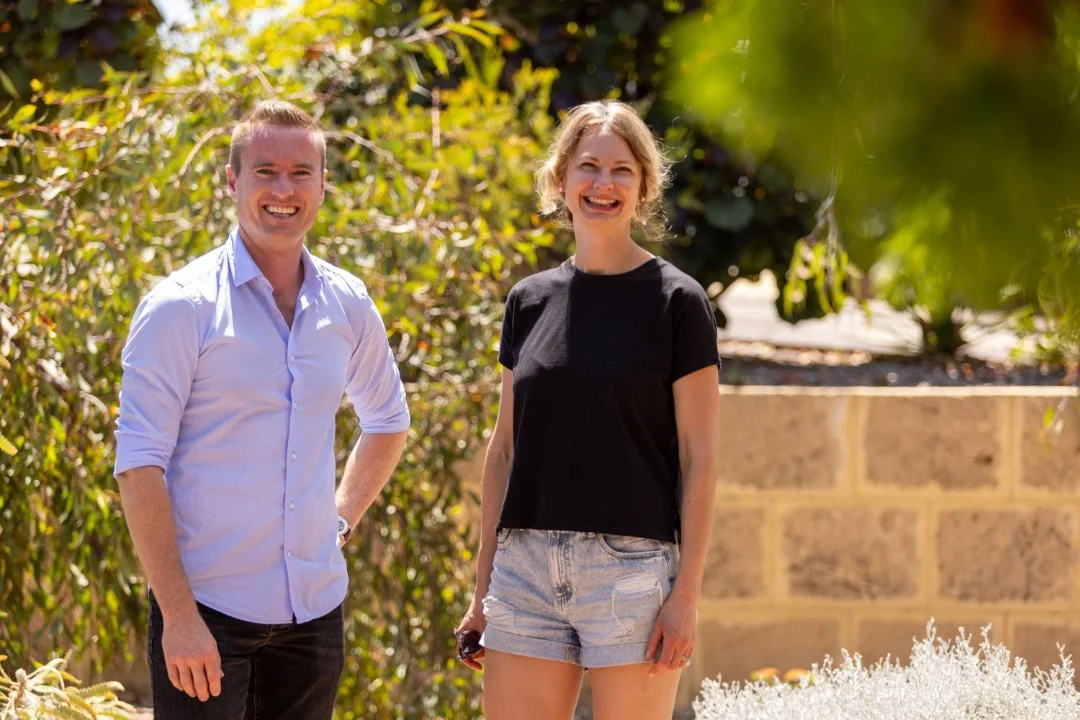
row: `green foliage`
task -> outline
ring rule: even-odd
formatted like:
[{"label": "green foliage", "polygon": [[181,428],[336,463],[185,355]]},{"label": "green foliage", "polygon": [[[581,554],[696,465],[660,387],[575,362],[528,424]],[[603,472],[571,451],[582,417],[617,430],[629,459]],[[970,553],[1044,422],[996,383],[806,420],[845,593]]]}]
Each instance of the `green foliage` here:
[{"label": "green foliage", "polygon": [[[508,65],[526,62],[560,71],[553,89],[552,111],[559,112],[586,101],[615,97],[634,103],[667,145],[676,163],[674,181],[666,197],[672,238],[663,250],[679,266],[715,292],[727,288],[736,277],[755,277],[766,268],[782,277],[794,260],[795,242],[814,227],[814,209],[806,192],[797,187],[781,162],[720,145],[707,127],[687,122],[681,103],[672,102],[668,71],[675,45],[669,30],[674,20],[701,7],[701,0],[632,0],[610,7],[598,2],[564,2],[560,0],[494,0],[486,6],[490,15],[514,34]],[[779,308],[789,318],[818,316],[826,309],[812,292],[802,304]],[[467,0],[445,0],[444,5],[459,9],[468,4]]]},{"label": "green foliage", "polygon": [[[508,279],[534,262],[537,250],[554,242],[532,211],[531,169],[552,128],[546,110],[553,73],[521,68],[510,92],[496,89],[490,80],[502,71],[498,50],[461,29],[461,18],[439,15],[391,34],[378,26],[382,2],[311,0],[247,37],[252,5],[204,8],[197,48],[170,50],[168,75],[144,81],[108,73],[101,93],[40,94],[57,115],[46,126],[26,117],[0,145],[0,163],[15,162],[21,173],[0,179],[0,203],[6,208],[0,252],[0,395],[0,433],[14,445],[14,455],[0,455],[0,581],[7,617],[0,622],[0,646],[25,659],[32,645],[73,645],[100,658],[125,647],[132,628],[142,628],[142,592],[112,478],[110,428],[115,418],[122,346],[135,304],[155,280],[222,241],[235,219],[223,180],[229,124],[258,99],[274,94],[313,110],[328,130],[330,185],[309,245],[315,253],[358,274],[380,306],[405,381],[414,420],[402,466],[360,526],[347,552],[352,580],[346,606],[349,651],[339,705],[341,717],[468,717],[478,714],[475,677],[454,662],[451,632],[470,598],[474,562],[465,530],[468,499],[454,468],[475,451],[493,417],[497,383],[494,348]],[[416,57],[440,58],[450,72],[465,68],[457,88],[428,93]],[[352,411],[343,411],[338,422],[341,461],[358,430]],[[484,27],[484,38],[497,38],[497,28]]]},{"label": "green foliage", "polygon": [[[135,708],[117,698],[117,693],[124,689],[119,683],[111,682],[98,683],[84,688],[77,687],[79,680],[65,671],[66,659],[56,658],[28,673],[20,667],[13,678],[0,665],[0,720],[98,720],[104,718],[123,720],[133,717]],[[0,661],[6,660],[5,656],[0,655]]]},{"label": "green foliage", "polygon": [[101,2],[58,0],[0,0],[0,121],[8,114],[3,107],[17,108],[43,87],[66,89],[77,87],[99,87],[104,73],[103,63],[121,72],[150,68],[158,52],[156,28],[161,22],[161,16],[151,0],[105,0]]},{"label": "green foliage", "polygon": [[877,279],[896,304],[921,306],[930,318],[946,318],[954,307],[993,308],[1046,295],[1042,277],[1062,246],[1054,240],[1053,220],[1073,199],[1073,170],[1080,161],[1080,115],[1077,104],[1080,14],[1073,6],[1051,0],[1004,0],[999,3],[880,2],[871,4],[828,0],[714,0],[706,11],[685,20],[674,36],[682,58],[675,72],[679,94],[705,121],[736,142],[784,157],[821,196],[832,197],[845,242],[856,263],[864,267],[884,257]]}]

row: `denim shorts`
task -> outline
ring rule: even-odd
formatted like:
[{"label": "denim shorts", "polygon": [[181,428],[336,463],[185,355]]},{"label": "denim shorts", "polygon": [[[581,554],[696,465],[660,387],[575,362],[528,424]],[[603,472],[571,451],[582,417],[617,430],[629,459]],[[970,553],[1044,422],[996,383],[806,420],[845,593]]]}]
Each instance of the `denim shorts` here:
[{"label": "denim shorts", "polygon": [[498,544],[488,593],[483,602],[486,626],[481,645],[496,651],[575,664],[590,668],[644,663],[648,641],[661,606],[670,593],[678,570],[678,547],[673,543],[643,538],[609,534],[505,528],[498,531]]}]

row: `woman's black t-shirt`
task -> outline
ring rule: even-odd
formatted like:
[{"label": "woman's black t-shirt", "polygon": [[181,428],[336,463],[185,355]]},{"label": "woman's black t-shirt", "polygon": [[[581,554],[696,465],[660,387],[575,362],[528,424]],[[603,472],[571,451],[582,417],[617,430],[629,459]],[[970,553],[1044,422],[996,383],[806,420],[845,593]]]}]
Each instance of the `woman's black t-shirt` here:
[{"label": "woman's black t-shirt", "polygon": [[679,456],[672,384],[683,376],[719,362],[714,318],[708,298],[697,282],[662,259],[655,258],[624,274],[600,275],[579,272],[570,261],[522,280],[511,290],[506,303],[499,361],[513,372],[514,453],[500,527],[611,533],[675,541],[678,530]]}]

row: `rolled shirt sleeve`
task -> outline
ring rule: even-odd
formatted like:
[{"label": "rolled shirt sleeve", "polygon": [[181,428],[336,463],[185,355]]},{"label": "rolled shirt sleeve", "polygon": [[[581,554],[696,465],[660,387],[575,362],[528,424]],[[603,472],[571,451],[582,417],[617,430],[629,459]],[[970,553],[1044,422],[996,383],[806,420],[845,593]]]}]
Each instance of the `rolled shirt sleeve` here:
[{"label": "rolled shirt sleeve", "polygon": [[392,433],[407,431],[411,422],[405,392],[393,354],[390,347],[382,319],[372,299],[366,293],[360,298],[359,313],[359,341],[348,362],[346,393],[357,414],[362,432],[379,433]]},{"label": "rolled shirt sleeve", "polygon": [[116,434],[117,456],[114,474],[145,466],[167,468],[176,444],[181,418],[190,393],[199,353],[198,313],[195,303],[177,282],[167,279],[159,283],[140,303],[133,317],[128,337],[121,356],[123,373]]}]

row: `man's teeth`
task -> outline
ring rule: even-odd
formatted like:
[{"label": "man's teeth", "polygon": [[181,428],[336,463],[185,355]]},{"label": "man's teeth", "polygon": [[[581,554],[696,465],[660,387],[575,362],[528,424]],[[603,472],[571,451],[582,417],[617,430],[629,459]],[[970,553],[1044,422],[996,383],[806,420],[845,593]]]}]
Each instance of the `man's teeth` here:
[{"label": "man's teeth", "polygon": [[275,206],[267,206],[266,209],[271,213],[276,215],[291,216],[297,212],[297,208],[293,207]]}]

